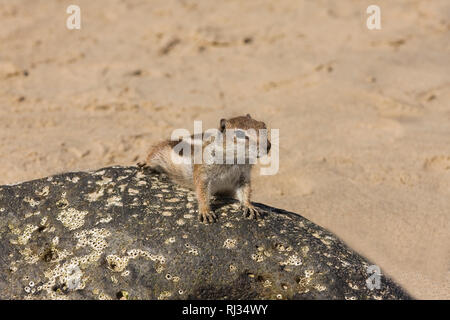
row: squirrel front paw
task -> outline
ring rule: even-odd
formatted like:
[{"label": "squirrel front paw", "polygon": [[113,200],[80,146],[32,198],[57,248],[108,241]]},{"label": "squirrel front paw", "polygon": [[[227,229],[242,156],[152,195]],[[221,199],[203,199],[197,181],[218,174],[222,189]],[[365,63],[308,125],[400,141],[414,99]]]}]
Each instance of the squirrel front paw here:
[{"label": "squirrel front paw", "polygon": [[199,213],[199,218],[200,222],[205,223],[205,224],[212,223],[216,221],[217,217],[215,213],[209,210],[200,210]]},{"label": "squirrel front paw", "polygon": [[252,205],[247,205],[249,206],[243,206],[243,215],[245,218],[252,219],[259,219],[261,218],[261,214],[259,212],[257,208]]}]

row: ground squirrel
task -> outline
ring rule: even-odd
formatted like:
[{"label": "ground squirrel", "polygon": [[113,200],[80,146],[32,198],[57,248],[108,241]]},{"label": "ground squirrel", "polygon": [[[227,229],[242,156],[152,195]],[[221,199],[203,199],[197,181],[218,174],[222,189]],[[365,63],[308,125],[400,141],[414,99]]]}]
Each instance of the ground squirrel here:
[{"label": "ground squirrel", "polygon": [[[267,137],[266,123],[254,119],[248,114],[245,116],[241,116],[229,119],[221,119],[219,130],[215,129],[218,135],[208,135],[215,139],[208,139],[202,132],[202,137],[197,137],[193,134],[190,138],[176,141],[167,140],[153,146],[146,159],[146,163],[137,163],[141,167],[149,167],[154,171],[166,173],[174,182],[194,190],[197,195],[199,220],[204,223],[210,223],[215,221],[217,217],[210,207],[210,195],[223,195],[237,197],[240,201],[244,216],[253,219],[260,219],[260,213],[251,203],[251,169],[254,162],[249,159],[255,159],[268,153],[271,145]],[[195,153],[195,149],[201,151],[202,161],[198,163]],[[242,146],[243,153],[238,151],[237,145]],[[253,154],[250,150],[256,150]],[[196,142],[199,147],[195,148]]]}]

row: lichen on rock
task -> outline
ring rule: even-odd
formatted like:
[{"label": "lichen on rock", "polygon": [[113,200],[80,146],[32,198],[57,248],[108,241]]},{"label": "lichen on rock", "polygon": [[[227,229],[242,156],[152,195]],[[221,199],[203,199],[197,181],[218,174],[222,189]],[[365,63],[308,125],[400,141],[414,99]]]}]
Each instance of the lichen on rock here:
[{"label": "lichen on rock", "polygon": [[367,271],[371,263],[350,249],[334,235],[297,214],[256,203],[265,216],[262,221],[246,220],[233,199],[215,199],[213,206],[219,217],[216,223],[209,225],[201,224],[196,218],[196,201],[193,193],[170,182],[165,176],[142,171],[134,167],[109,167],[93,172],[68,173],[11,186],[0,186],[0,299],[409,299],[409,295],[385,275],[381,275],[381,289],[369,289],[366,282],[372,274]]}]

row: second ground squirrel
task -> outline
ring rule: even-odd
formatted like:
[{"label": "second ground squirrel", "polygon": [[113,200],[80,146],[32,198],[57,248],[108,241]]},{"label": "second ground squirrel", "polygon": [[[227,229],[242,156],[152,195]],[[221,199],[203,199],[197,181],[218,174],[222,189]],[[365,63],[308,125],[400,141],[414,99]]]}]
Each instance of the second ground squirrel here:
[{"label": "second ground squirrel", "polygon": [[[219,128],[217,132],[225,136],[232,133],[232,144],[226,143],[225,137],[220,143],[211,145],[212,141],[200,137],[191,136],[192,139],[175,141],[167,140],[154,145],[147,156],[145,164],[137,164],[142,167],[149,167],[155,171],[166,173],[172,181],[196,191],[199,218],[201,222],[210,223],[217,219],[217,215],[210,209],[210,195],[225,195],[239,198],[244,217],[255,219],[260,218],[260,213],[251,203],[251,173],[252,163],[250,159],[249,145],[257,146],[256,158],[268,153],[271,145],[266,133],[261,137],[259,131],[266,131],[266,126],[264,122],[255,120],[249,114],[241,116],[229,119],[221,119]],[[226,156],[230,148],[234,148],[230,153],[232,158],[230,162],[228,158],[221,163],[202,161],[198,163],[194,160],[194,156],[184,154],[180,147],[184,140],[188,147],[193,152],[195,143],[201,144],[202,157],[215,157],[220,150],[220,156]],[[237,161],[236,143],[240,140],[245,147],[245,162]],[[248,134],[248,132],[256,132],[257,134]]]}]

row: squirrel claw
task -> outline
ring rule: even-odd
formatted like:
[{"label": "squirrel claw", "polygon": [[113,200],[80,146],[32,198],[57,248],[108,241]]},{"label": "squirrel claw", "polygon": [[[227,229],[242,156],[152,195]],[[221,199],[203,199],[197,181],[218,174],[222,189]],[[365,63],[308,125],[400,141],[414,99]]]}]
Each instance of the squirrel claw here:
[{"label": "squirrel claw", "polygon": [[139,169],[145,169],[147,166],[148,165],[144,162],[139,162],[136,164]]},{"label": "squirrel claw", "polygon": [[207,224],[215,222],[217,218],[216,214],[214,212],[210,212],[206,211],[204,212],[200,212],[199,214],[199,218],[200,222]]},{"label": "squirrel claw", "polygon": [[243,208],[243,216],[246,218],[251,219],[255,219],[257,220],[261,218],[261,214],[259,213],[258,209],[253,206],[247,206]]}]

